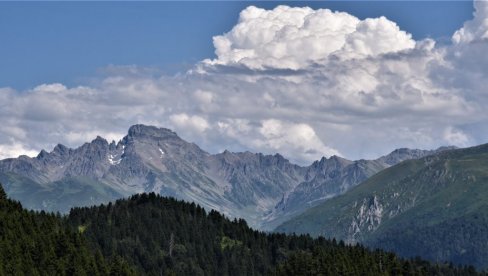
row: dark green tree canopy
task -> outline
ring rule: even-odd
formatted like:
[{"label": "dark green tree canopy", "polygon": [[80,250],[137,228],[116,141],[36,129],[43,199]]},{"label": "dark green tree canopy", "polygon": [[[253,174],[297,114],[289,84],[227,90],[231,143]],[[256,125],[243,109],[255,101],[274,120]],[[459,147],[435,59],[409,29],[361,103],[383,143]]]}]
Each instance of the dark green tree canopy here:
[{"label": "dark green tree canopy", "polygon": [[409,260],[398,258],[395,254],[379,250],[372,251],[360,245],[353,246],[319,237],[314,239],[307,235],[289,235],[274,233],[265,233],[252,230],[243,219],[230,220],[216,211],[208,212],[198,205],[160,196],[153,193],[137,195],[105,205],[87,208],[74,208],[67,217],[43,212],[26,211],[18,202],[8,199],[0,185],[0,276],[9,275],[294,275],[477,275],[476,271],[471,267],[460,268],[445,264],[434,264],[418,259]]}]

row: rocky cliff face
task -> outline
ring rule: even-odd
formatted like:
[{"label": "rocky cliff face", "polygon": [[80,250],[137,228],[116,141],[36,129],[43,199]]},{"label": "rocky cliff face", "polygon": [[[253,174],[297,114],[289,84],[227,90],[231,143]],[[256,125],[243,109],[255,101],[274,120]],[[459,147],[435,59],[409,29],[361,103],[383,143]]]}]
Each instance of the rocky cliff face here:
[{"label": "rocky cliff face", "polygon": [[57,145],[51,152],[41,151],[37,157],[31,158],[25,156],[0,161],[0,178],[10,196],[19,200],[28,208],[67,212],[73,206],[97,204],[135,193],[146,192],[156,192],[161,194],[195,202],[209,209],[215,209],[232,217],[243,217],[254,227],[268,229],[285,219],[300,213],[306,209],[344,192],[393,163],[422,155],[424,151],[399,150],[377,160],[367,160],[351,161],[335,156],[317,161],[307,167],[292,164],[281,155],[266,155],[247,152],[235,153],[227,151],[213,155],[204,151],[194,144],[184,141],[174,132],[168,129],[142,125],[135,125],[130,128],[127,135],[117,143],[107,141],[100,137],[75,149],[70,149],[62,145]]},{"label": "rocky cliff face", "polygon": [[[383,213],[384,209],[382,204],[377,196],[373,195],[369,200],[365,199],[361,202],[358,210],[356,214],[353,218],[351,223],[348,229],[348,234],[346,242],[352,244],[361,239],[357,237],[365,232],[372,232],[376,230],[380,225],[382,221]],[[355,202],[354,207],[358,206],[358,202]]]}]

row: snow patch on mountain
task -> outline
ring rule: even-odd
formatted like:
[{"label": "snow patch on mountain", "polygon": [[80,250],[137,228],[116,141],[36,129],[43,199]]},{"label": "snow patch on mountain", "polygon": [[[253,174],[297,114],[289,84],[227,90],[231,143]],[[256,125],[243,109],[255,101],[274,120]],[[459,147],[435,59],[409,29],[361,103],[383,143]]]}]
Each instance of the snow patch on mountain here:
[{"label": "snow patch on mountain", "polygon": [[109,154],[108,156],[108,160],[111,165],[119,165],[121,163],[122,159],[123,158],[117,158],[117,156],[115,155]]}]

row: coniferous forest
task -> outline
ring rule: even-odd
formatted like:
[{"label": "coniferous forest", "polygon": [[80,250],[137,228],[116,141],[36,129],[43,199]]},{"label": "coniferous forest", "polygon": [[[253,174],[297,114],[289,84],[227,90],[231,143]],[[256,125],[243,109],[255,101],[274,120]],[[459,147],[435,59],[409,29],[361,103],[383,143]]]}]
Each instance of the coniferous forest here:
[{"label": "coniferous forest", "polygon": [[0,184],[0,275],[119,275],[133,275],[135,270],[130,267],[127,262],[121,258],[113,258],[107,261],[98,250],[90,248],[82,234],[71,230],[66,224],[66,219],[58,215],[29,211],[23,209],[20,203],[8,199]]},{"label": "coniferous forest", "polygon": [[8,199],[4,191],[0,188],[0,275],[475,275],[479,274],[471,267],[456,267],[446,264],[433,264],[417,258],[409,260],[398,258],[395,254],[378,250],[372,251],[361,246],[349,246],[341,242],[320,238],[314,239],[305,235],[300,236],[259,232],[249,228],[244,220],[230,220],[215,211],[207,212],[198,205],[160,196],[153,193],[137,195],[105,205],[87,208],[75,208],[66,216],[24,210],[19,203]]}]

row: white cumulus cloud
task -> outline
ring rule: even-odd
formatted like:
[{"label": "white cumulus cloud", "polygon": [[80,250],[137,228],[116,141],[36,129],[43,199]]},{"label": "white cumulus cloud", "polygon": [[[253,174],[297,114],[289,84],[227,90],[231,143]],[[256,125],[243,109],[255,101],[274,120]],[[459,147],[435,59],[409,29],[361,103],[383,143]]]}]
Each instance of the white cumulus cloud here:
[{"label": "white cumulus cloud", "polygon": [[460,29],[453,35],[452,39],[454,43],[466,43],[488,39],[488,2],[484,0],[475,0],[474,3],[475,8],[474,17],[472,20],[465,22],[464,26]]},{"label": "white cumulus cloud", "polygon": [[316,134],[314,129],[307,124],[301,123],[291,123],[273,119],[269,119],[261,122],[261,126],[259,128],[259,133],[262,135],[263,139],[259,140],[254,140],[253,143],[257,148],[268,148],[276,151],[277,152],[293,152],[293,158],[300,160],[313,160],[318,159],[323,156],[340,155],[340,153],[336,150],[326,146]]},{"label": "white cumulus cloud", "polygon": [[39,152],[35,150],[33,150],[19,143],[12,143],[0,144],[0,161],[1,159],[10,158],[15,158],[22,155],[26,155],[32,157],[36,156]]},{"label": "white cumulus cloud", "polygon": [[191,115],[191,116],[184,113],[179,113],[181,114],[175,114],[170,116],[170,120],[174,125],[180,129],[186,130],[187,131],[191,131],[202,132],[209,128],[209,125],[207,121],[203,118],[199,116],[195,115]]},{"label": "white cumulus cloud", "polygon": [[458,129],[456,129],[452,127],[447,127],[444,132],[444,137],[445,141],[451,145],[459,146],[460,147],[464,147],[469,144],[469,136],[462,131]]},{"label": "white cumulus cloud", "polygon": [[342,12],[333,12],[327,9],[314,10],[307,7],[303,8],[283,6],[279,6],[272,10],[266,10],[251,6],[241,12],[238,23],[230,32],[213,38],[217,59],[204,61],[206,64],[231,65],[239,64],[254,69],[276,68],[297,70],[302,69],[314,63],[319,63],[331,55],[346,58],[362,58],[411,49],[415,46],[415,42],[408,33],[399,29],[398,25],[384,17],[367,19],[362,21],[352,15]]},{"label": "white cumulus cloud", "polygon": [[53,83],[51,84],[42,84],[34,88],[33,91],[38,92],[52,92],[56,93],[64,91],[68,88],[62,84],[58,83]]}]

